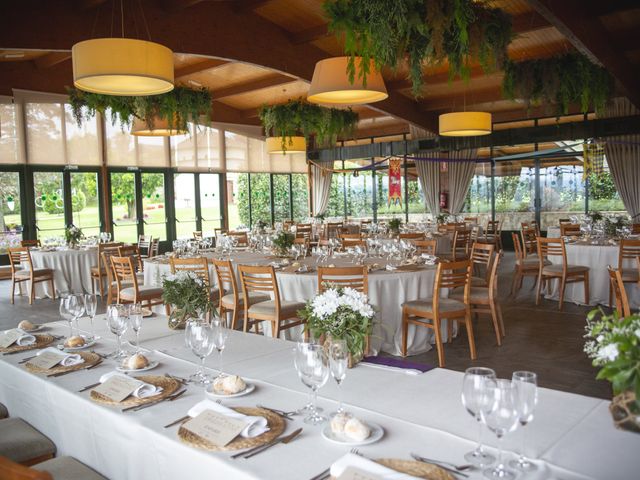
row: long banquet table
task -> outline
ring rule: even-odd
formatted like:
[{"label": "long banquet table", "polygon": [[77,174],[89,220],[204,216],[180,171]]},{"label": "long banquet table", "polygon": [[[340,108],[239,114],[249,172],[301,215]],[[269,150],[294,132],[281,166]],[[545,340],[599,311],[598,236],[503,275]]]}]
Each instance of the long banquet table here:
[{"label": "long banquet table", "polygon": [[[69,249],[65,247],[52,250],[34,248],[30,250],[33,264],[35,268],[49,268],[54,270],[54,281],[56,294],[65,293],[83,294],[92,292],[91,267],[97,266],[97,247],[82,247],[78,249]],[[44,282],[36,284],[36,297],[51,297],[52,293],[48,283]]]},{"label": "long banquet table", "polygon": [[[176,427],[164,429],[165,425],[185,415],[188,409],[205,397],[201,387],[190,385],[187,393],[173,402],[164,402],[142,411],[122,413],[119,409],[99,405],[89,400],[89,392],[77,393],[81,387],[94,383],[103,374],[113,369],[113,361],[106,360],[98,367],[56,378],[47,378],[29,373],[18,362],[31,352],[1,357],[0,365],[0,401],[6,404],[12,416],[20,416],[53,440],[60,455],[72,455],[113,480],[136,479],[216,478],[225,479],[307,479],[320,472],[348,451],[350,447],[327,442],[321,436],[321,427],[307,426],[299,416],[287,425],[285,434],[302,427],[304,433],[288,445],[280,445],[250,459],[231,460],[229,453],[198,450],[180,442]],[[410,451],[445,461],[463,463],[463,453],[473,449],[478,427],[460,403],[462,373],[437,368],[420,375],[408,375],[401,371],[384,370],[360,364],[349,371],[343,385],[345,401],[349,409],[364,420],[379,423],[385,430],[384,438],[372,445],[359,448],[361,452],[371,458],[409,458]],[[615,430],[608,412],[608,401],[542,388],[535,419],[527,428],[527,454],[536,459],[539,471],[520,478],[535,479],[635,479],[640,469],[640,435]],[[297,377],[292,363],[292,342],[232,331],[224,355],[224,371],[240,375],[258,385],[251,395],[223,401],[229,407],[264,405],[291,411],[307,402],[307,392]],[[159,367],[148,373],[187,376],[196,369],[193,355],[186,349],[181,332],[168,331],[165,317],[145,319],[141,333],[142,346],[161,362]],[[335,408],[336,386],[331,380],[320,392],[320,404],[327,412]],[[96,348],[101,353],[111,351],[116,345],[99,318],[98,333],[103,336]],[[519,442],[517,432],[508,436],[505,443],[506,449],[514,449]],[[49,332],[65,334],[66,324],[50,324]],[[471,480],[483,478],[480,471],[469,471]],[[217,359],[212,355],[206,364],[217,365]],[[496,444],[490,434],[485,432],[489,445]],[[86,321],[82,318],[80,326],[86,328]]]}]

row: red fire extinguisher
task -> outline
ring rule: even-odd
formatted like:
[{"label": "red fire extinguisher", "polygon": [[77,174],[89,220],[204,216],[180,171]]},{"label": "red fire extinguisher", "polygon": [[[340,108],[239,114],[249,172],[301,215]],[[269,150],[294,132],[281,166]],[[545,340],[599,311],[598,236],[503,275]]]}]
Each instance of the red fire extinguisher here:
[{"label": "red fire extinguisher", "polygon": [[439,199],[439,207],[443,209],[446,208],[447,208],[448,200],[448,193],[446,192],[440,192]]}]

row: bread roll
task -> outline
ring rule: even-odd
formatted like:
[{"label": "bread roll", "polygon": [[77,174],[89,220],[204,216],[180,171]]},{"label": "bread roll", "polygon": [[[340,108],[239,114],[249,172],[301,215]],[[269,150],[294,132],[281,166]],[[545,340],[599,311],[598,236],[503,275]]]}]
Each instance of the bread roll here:
[{"label": "bread roll", "polygon": [[346,424],[352,417],[351,415],[343,412],[333,416],[330,423],[331,431],[336,434],[340,434],[340,435],[344,434],[344,429]]},{"label": "bread roll", "polygon": [[75,348],[84,346],[86,342],[84,338],[80,336],[73,336],[66,340],[64,347]]},{"label": "bread roll", "polygon": [[352,418],[344,425],[344,434],[350,439],[356,441],[363,441],[367,439],[370,435],[371,431],[368,425],[360,420],[356,418]]},{"label": "bread roll", "polygon": [[138,353],[133,355],[125,360],[125,367],[131,370],[135,370],[145,368],[150,364],[149,360],[143,355]]},{"label": "bread roll", "polygon": [[29,321],[27,320],[23,320],[18,324],[18,328],[27,331],[33,330],[35,327],[35,325]]},{"label": "bread roll", "polygon": [[219,377],[214,380],[213,386],[216,393],[227,395],[230,395],[238,393],[246,389],[246,384],[242,378],[236,375],[229,375],[227,376]]}]

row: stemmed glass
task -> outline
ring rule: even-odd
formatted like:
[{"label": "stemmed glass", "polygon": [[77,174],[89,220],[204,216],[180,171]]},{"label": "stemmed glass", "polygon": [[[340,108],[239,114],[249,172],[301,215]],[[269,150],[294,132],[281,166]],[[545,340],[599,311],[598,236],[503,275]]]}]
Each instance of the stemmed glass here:
[{"label": "stemmed glass", "polygon": [[61,317],[69,323],[69,338],[73,337],[73,317],[71,313],[68,309],[68,296],[61,296],[59,306],[59,312]]},{"label": "stemmed glass", "polygon": [[330,370],[328,357],[322,345],[301,342],[296,345],[294,360],[295,366],[302,383],[312,390],[313,396],[312,403],[313,407],[308,416],[304,420],[304,422],[312,425],[316,425],[325,422],[327,418],[319,414],[316,408],[317,400],[317,390],[326,384]]},{"label": "stemmed glass", "polygon": [[91,333],[90,339],[92,342],[95,338],[94,319],[96,314],[97,304],[97,298],[95,294],[85,294],[83,298],[84,302],[84,309],[90,320]]},{"label": "stemmed glass", "polygon": [[219,366],[219,378],[224,376],[222,368],[222,354],[224,349],[226,345],[226,341],[229,335],[229,330],[225,326],[224,321],[220,318],[215,318],[212,320],[213,338],[214,346],[218,352]]},{"label": "stemmed glass", "polygon": [[340,414],[344,412],[343,403],[343,394],[341,386],[344,379],[345,379],[348,366],[349,352],[346,341],[340,339],[336,339],[331,342],[329,349],[330,371],[332,376],[338,385],[339,395],[339,401],[338,408],[334,415]]},{"label": "stemmed glass", "polygon": [[212,353],[215,346],[214,333],[212,325],[202,320],[191,320],[186,324],[185,334],[188,344],[192,351],[201,361],[197,372],[189,377],[189,382],[202,385],[210,384],[210,379],[205,373],[204,369],[205,360]]},{"label": "stemmed glass", "polygon": [[120,304],[107,305],[106,319],[110,330],[117,338],[117,350],[108,356],[115,359],[123,358],[127,356],[126,352],[122,349],[121,337],[126,332],[128,327],[127,306]]},{"label": "stemmed glass", "polygon": [[[79,295],[73,295],[73,294],[66,297],[65,302],[66,306],[66,310],[68,311],[75,326],[76,334],[77,332],[79,336],[79,326],[78,321],[84,312],[84,306],[82,301]],[[73,334],[73,328],[72,330],[72,336]]]},{"label": "stemmed glass", "polygon": [[485,477],[493,479],[506,479],[511,480],[515,479],[516,475],[513,471],[506,469],[503,460],[503,436],[516,429],[519,418],[519,414],[516,403],[515,394],[515,389],[511,381],[501,379],[496,381],[495,386],[488,389],[492,400],[492,405],[490,409],[482,409],[481,413],[483,420],[487,426],[498,437],[498,456],[496,464],[493,468],[488,468],[483,471]]},{"label": "stemmed glass", "polygon": [[463,382],[462,397],[462,402],[467,411],[475,418],[478,423],[479,430],[478,437],[478,444],[474,450],[465,454],[464,459],[473,465],[481,467],[491,465],[495,460],[494,456],[484,451],[482,440],[483,426],[483,421],[482,412],[491,408],[493,402],[491,389],[495,387],[496,375],[494,370],[482,367],[471,367],[466,370]]},{"label": "stemmed glass", "polygon": [[[535,408],[538,400],[537,377],[536,373],[525,371],[517,371],[512,374],[512,382],[514,389],[515,402],[519,417],[519,424],[523,427],[533,420]],[[521,471],[533,471],[537,469],[537,466],[526,458],[525,453],[525,431],[523,428],[521,436],[521,447],[520,454],[517,460],[512,460],[508,465]]]},{"label": "stemmed glass", "polygon": [[136,352],[137,354],[140,350],[139,333],[141,328],[143,315],[142,314],[142,307],[140,303],[134,303],[129,306],[129,319],[130,325],[134,332],[136,336]]}]

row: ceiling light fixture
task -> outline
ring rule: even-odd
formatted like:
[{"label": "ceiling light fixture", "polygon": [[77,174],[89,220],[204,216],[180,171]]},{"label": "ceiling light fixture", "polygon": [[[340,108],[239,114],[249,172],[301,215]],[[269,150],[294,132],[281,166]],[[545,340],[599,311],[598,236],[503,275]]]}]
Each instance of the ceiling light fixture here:
[{"label": "ceiling light fixture", "polygon": [[189,133],[189,131],[176,128],[175,121],[173,126],[170,126],[168,120],[163,118],[155,117],[153,120],[153,128],[150,128],[145,120],[135,119],[134,120],[132,125],[131,134],[137,136],[150,136],[154,137],[165,136],[171,136],[184,135]]},{"label": "ceiling light fixture", "polygon": [[457,112],[442,114],[439,117],[439,134],[442,136],[478,136],[491,134],[492,130],[492,117],[490,113],[484,112],[466,112]]},{"label": "ceiling light fixture", "polygon": [[266,137],[266,149],[269,154],[282,154],[280,155],[299,153],[306,153],[306,141],[304,137],[300,136],[291,136],[284,139],[286,150],[283,149],[283,137],[279,136],[274,137]]}]

